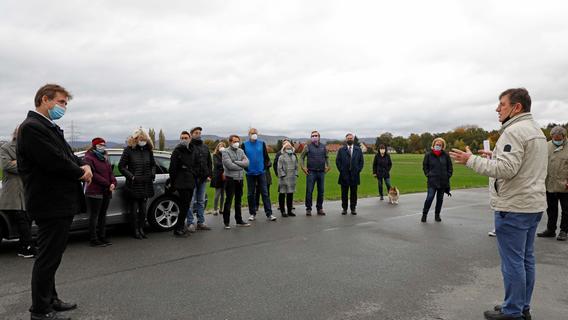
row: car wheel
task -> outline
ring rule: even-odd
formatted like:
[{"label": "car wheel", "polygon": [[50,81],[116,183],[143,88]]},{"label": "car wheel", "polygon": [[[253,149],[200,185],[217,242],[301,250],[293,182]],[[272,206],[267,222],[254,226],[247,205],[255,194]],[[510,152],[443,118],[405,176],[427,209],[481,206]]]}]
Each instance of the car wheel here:
[{"label": "car wheel", "polygon": [[151,206],[148,215],[148,221],[153,228],[159,231],[164,231],[171,230],[177,222],[178,217],[180,213],[180,206],[176,197],[170,196],[164,196],[155,200]]}]

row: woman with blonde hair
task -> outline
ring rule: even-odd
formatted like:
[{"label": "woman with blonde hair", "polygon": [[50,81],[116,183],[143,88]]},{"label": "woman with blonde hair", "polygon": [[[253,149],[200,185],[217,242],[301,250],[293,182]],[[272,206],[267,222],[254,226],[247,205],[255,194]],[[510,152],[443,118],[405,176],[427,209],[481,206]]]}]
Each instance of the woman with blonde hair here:
[{"label": "woman with blonde hair", "polygon": [[436,197],[435,216],[435,221],[440,222],[441,220],[440,214],[442,208],[444,192],[450,195],[450,179],[453,173],[453,167],[452,162],[448,154],[444,151],[446,148],[446,141],[441,138],[435,138],[432,143],[432,149],[425,154],[423,162],[423,170],[427,180],[428,191],[426,200],[425,200],[421,222],[426,222],[428,213],[435,197]]},{"label": "woman with blonde hair", "polygon": [[213,175],[209,186],[215,189],[214,202],[214,215],[218,215],[220,211],[219,210],[223,211],[225,194],[224,189],[224,183],[225,179],[222,158],[222,152],[225,151],[226,147],[225,143],[221,141],[216,145],[213,155]]},{"label": "woman with blonde hair", "polygon": [[286,202],[287,213],[282,209],[282,217],[295,216],[292,210],[293,206],[293,196],[295,192],[298,174],[298,160],[293,147],[287,140],[283,145],[281,154],[278,161],[277,169],[279,181],[279,206],[282,208],[286,207],[284,206],[284,198]]},{"label": "woman with blonde hair", "polygon": [[129,199],[130,203],[131,222],[134,233],[134,237],[137,239],[147,238],[143,228],[145,224],[146,215],[147,199],[154,196],[153,182],[155,178],[155,162],[153,154],[153,144],[147,133],[141,128],[135,130],[128,140],[128,145],[123,152],[118,166],[120,172],[126,177],[125,191]]}]

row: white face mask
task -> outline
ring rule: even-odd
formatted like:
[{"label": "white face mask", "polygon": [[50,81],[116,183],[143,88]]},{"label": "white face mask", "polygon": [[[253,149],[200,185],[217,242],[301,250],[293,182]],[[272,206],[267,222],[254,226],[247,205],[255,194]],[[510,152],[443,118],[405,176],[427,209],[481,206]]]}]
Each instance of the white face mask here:
[{"label": "white face mask", "polygon": [[227,149],[224,147],[220,147],[219,150],[221,152],[225,151]]},{"label": "white face mask", "polygon": [[104,153],[106,149],[106,147],[101,145],[97,145],[96,148],[96,150],[102,153]]},{"label": "white face mask", "polygon": [[381,149],[379,150],[381,154],[383,154],[387,151],[385,149]]},{"label": "white face mask", "polygon": [[147,142],[148,141],[138,141],[138,146],[142,147],[146,146]]},{"label": "white face mask", "polygon": [[287,149],[285,150],[288,154],[292,154],[294,151],[291,149]]},{"label": "white face mask", "polygon": [[253,134],[249,137],[252,138],[250,139],[254,141],[258,139],[258,135],[257,134]]},{"label": "white face mask", "polygon": [[236,142],[232,144],[232,146],[234,149],[238,149],[240,145],[240,143],[238,142]]}]

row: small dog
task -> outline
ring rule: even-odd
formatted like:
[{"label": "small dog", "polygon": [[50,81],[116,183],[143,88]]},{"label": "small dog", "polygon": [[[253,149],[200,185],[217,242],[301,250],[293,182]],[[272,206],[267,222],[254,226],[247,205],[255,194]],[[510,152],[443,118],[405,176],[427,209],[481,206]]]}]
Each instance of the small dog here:
[{"label": "small dog", "polygon": [[388,193],[389,203],[392,204],[398,204],[399,202],[399,196],[400,194],[398,188],[394,186],[393,186],[389,189]]}]

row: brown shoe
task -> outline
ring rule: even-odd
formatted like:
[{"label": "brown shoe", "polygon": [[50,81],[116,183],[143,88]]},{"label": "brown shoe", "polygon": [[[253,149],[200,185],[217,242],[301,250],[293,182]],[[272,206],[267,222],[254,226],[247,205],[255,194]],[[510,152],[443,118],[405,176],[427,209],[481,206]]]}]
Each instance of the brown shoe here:
[{"label": "brown shoe", "polygon": [[200,230],[211,230],[211,228],[204,224],[197,224],[197,228],[195,229]]},{"label": "brown shoe", "polygon": [[322,210],[324,209],[318,209],[317,211],[317,215],[324,216],[327,214]]}]

